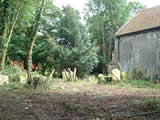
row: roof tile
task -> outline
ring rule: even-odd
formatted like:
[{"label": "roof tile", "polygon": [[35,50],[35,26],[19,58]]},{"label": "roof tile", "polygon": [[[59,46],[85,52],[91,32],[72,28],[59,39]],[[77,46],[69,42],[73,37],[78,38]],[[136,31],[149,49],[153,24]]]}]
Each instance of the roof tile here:
[{"label": "roof tile", "polygon": [[160,27],[160,6],[158,6],[153,8],[147,9],[146,9],[140,12],[134,17],[126,24],[122,26],[116,34],[116,36],[119,36],[127,34],[136,32],[146,30],[153,28]]}]

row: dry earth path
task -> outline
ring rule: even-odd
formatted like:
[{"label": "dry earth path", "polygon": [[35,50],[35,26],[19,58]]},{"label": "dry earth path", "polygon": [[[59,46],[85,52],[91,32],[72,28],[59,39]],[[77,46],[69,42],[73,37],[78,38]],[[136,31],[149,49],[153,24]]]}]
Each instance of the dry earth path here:
[{"label": "dry earth path", "polygon": [[138,118],[127,118],[125,117],[137,115],[146,112],[150,112],[151,110],[150,106],[142,104],[145,101],[151,99],[158,99],[158,95],[160,95],[160,91],[156,90],[148,89],[124,88],[108,85],[106,86],[102,85],[98,85],[91,83],[87,82],[71,83],[58,82],[53,84],[52,90],[46,92],[23,90],[15,90],[10,92],[0,91],[0,120],[93,120],[97,118],[97,120],[160,120],[160,113],[155,113],[137,117]]}]

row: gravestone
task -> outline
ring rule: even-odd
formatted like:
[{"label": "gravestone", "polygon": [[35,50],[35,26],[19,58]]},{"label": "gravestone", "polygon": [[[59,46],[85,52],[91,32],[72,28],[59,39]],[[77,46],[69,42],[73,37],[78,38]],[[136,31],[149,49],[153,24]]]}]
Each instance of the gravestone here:
[{"label": "gravestone", "polygon": [[8,85],[9,84],[9,80],[8,76],[4,75],[0,75],[0,86]]},{"label": "gravestone", "polygon": [[116,55],[117,55],[116,52],[113,52],[112,55],[112,60],[110,64],[108,66],[108,71],[109,75],[112,75],[112,79],[115,81],[118,81],[116,80],[120,81],[121,79],[121,68],[120,64],[119,64],[117,59],[115,58],[117,58]]}]

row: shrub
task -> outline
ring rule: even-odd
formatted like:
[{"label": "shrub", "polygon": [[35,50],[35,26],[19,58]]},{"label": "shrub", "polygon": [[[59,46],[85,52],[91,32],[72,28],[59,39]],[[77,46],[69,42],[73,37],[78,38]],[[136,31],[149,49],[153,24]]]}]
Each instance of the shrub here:
[{"label": "shrub", "polygon": [[144,74],[140,68],[138,67],[134,69],[133,72],[133,79],[136,80],[144,80]]},{"label": "shrub", "polygon": [[22,69],[18,66],[5,65],[3,71],[2,70],[1,74],[8,76],[10,81],[13,82],[20,82],[20,76],[27,76],[27,75],[26,71]]},{"label": "shrub", "polygon": [[122,80],[126,81],[131,80],[131,73],[127,72],[122,72],[121,74]]},{"label": "shrub", "polygon": [[148,69],[144,72],[138,67],[134,69],[133,72],[133,79],[136,80],[148,80],[146,81],[152,80],[152,71]]},{"label": "shrub", "polygon": [[147,70],[145,74],[144,80],[148,80],[146,81],[152,80],[152,76],[153,78],[152,74],[152,70]]},{"label": "shrub", "polygon": [[15,76],[21,73],[25,73],[27,72],[19,67],[20,66],[15,66],[5,65],[3,70],[2,73],[4,75],[11,76]]},{"label": "shrub", "polygon": [[12,90],[23,89],[24,87],[25,86],[21,84],[16,82],[9,82],[9,84],[5,86],[0,86],[0,90],[5,91],[12,91],[10,90],[14,91]]}]

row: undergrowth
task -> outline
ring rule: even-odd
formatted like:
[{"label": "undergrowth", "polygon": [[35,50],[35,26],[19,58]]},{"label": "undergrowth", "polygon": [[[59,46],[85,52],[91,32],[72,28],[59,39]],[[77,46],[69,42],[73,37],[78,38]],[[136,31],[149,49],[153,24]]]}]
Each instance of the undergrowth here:
[{"label": "undergrowth", "polygon": [[136,105],[137,104],[145,106],[145,109],[154,111],[155,110],[160,110],[160,99],[158,98],[151,98],[153,99],[149,99],[138,101],[136,101]]},{"label": "undergrowth", "polygon": [[2,73],[3,75],[12,76],[16,76],[18,74],[26,73],[26,71],[25,70],[20,68],[19,66],[15,66],[5,65],[3,70]]},{"label": "undergrowth", "polygon": [[[160,84],[156,84],[151,80],[147,81],[143,80],[129,80],[129,81],[113,82],[108,82],[103,86],[107,86],[106,87],[111,85],[117,87],[133,88],[148,89],[160,89]],[[40,90],[44,91],[47,90],[53,90],[54,88],[54,84],[57,83],[63,84],[67,83],[68,85],[68,82],[66,82],[61,79],[53,79],[53,80],[47,83],[45,82],[41,82],[44,84],[39,85],[36,89],[36,90]],[[26,89],[33,89],[29,87],[27,87],[24,85],[17,82],[10,82],[9,85],[4,86],[0,86],[0,90],[10,91],[11,90],[24,89],[28,90]],[[83,80],[79,80],[75,82],[69,82],[70,85],[75,86],[86,86],[91,87],[93,84],[93,86],[98,85],[98,81],[96,80],[91,81],[84,79]]]},{"label": "undergrowth", "polygon": [[147,81],[143,80],[131,80],[127,81],[123,81],[115,84],[116,85],[118,85],[122,87],[130,87],[139,88],[143,88],[154,89],[152,88],[156,89],[160,89],[160,84],[156,84],[151,80]]},{"label": "undergrowth", "polygon": [[10,82],[9,84],[4,86],[0,86],[0,90],[3,91],[10,91],[22,89],[25,89],[25,86],[17,82]]}]

